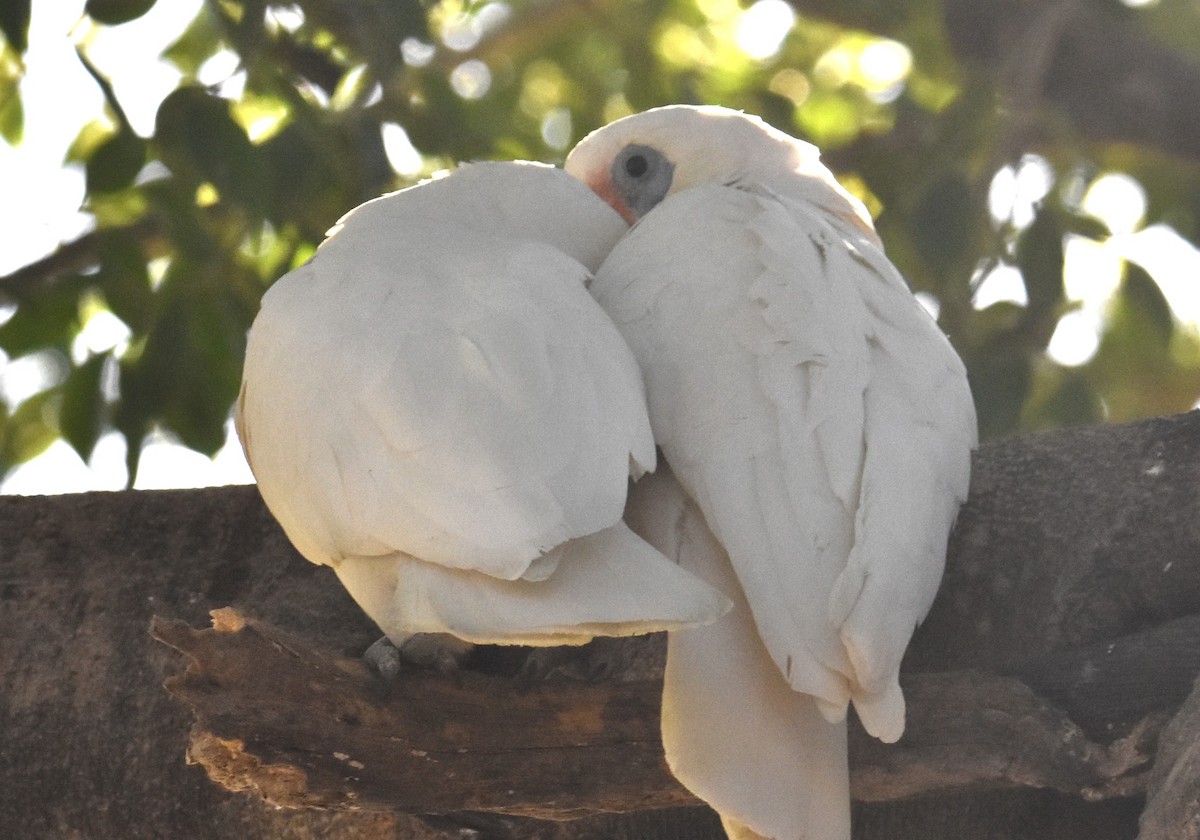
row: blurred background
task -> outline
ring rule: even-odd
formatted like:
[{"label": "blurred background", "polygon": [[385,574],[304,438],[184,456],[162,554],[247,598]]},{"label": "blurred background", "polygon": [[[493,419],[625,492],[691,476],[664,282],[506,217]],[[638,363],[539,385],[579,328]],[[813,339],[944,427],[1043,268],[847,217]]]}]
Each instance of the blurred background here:
[{"label": "blurred background", "polygon": [[984,438],[1070,424],[1113,422],[1191,409],[1200,397],[1200,33],[1200,4],[1192,0],[646,0],[563,0],[419,3],[414,0],[90,0],[0,1],[0,491],[20,493],[250,482],[228,417],[238,389],[245,335],[263,292],[277,277],[305,260],[337,217],[360,202],[465,160],[522,158],[558,162],[583,133],[628,113],[671,102],[712,103],[743,109],[822,147],[827,163],[873,212],[889,253],[968,362]]}]

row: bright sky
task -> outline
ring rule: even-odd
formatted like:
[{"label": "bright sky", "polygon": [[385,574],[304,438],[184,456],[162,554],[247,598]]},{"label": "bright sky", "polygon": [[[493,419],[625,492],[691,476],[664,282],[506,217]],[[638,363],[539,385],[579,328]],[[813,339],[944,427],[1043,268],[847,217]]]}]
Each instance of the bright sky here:
[{"label": "bright sky", "polygon": [[[15,150],[0,141],[0,182],[6,186],[0,202],[0,229],[6,232],[0,253],[0,275],[39,258],[88,229],[89,217],[77,211],[85,194],[82,169],[62,166],[66,151],[81,126],[102,113],[103,97],[74,54],[75,43],[84,43],[89,58],[109,77],[136,131],[151,135],[158,102],[178,84],[179,72],[157,58],[162,48],[181,33],[200,7],[201,0],[178,0],[156,4],[146,16],[117,28],[92,27],[82,18],[83,0],[34,3],[22,96],[26,111],[25,142]],[[89,468],[65,442],[57,442],[44,454],[10,473],[0,486],[3,493],[53,493],[122,488],[126,480],[124,441],[114,432],[100,439]],[[171,443],[161,435],[152,438],[143,452],[137,488],[202,486],[253,481],[231,427],[227,444],[214,460]],[[35,359],[9,363],[0,352],[0,393],[11,406],[43,387],[48,370]],[[91,319],[76,349],[81,354],[109,349],[127,338],[127,330],[109,314]]]},{"label": "bright sky", "polygon": [[[196,13],[202,0],[159,2],[141,19],[115,28],[95,27],[81,17],[83,0],[34,4],[23,96],[26,112],[26,141],[15,150],[0,142],[0,229],[6,233],[0,253],[0,275],[33,261],[88,229],[88,217],[78,211],[85,190],[82,170],[63,166],[65,152],[81,126],[102,113],[102,96],[75,56],[75,44],[82,44],[91,60],[109,77],[136,131],[149,136],[158,104],[179,82],[179,72],[158,58],[159,51],[181,33]],[[1122,174],[1101,175],[1087,190],[1084,208],[1105,220],[1116,235],[1103,245],[1075,239],[1068,244],[1067,292],[1081,307],[1063,319],[1050,345],[1050,355],[1063,364],[1083,364],[1095,352],[1104,309],[1119,280],[1121,258],[1139,261],[1158,281],[1179,318],[1192,329],[1200,329],[1200,253],[1166,226],[1139,230],[1146,200],[1139,184]],[[101,439],[89,464],[84,464],[67,444],[59,441],[44,454],[12,472],[0,485],[3,493],[50,493],[122,488],[125,480],[123,439],[112,432]],[[144,450],[137,488],[205,486],[253,481],[230,425],[227,444],[214,460],[173,444],[160,434]],[[1003,169],[992,184],[991,209],[994,216],[1023,226],[1032,218],[1033,206],[1052,185],[1053,174],[1042,159],[1029,155],[1019,166]],[[763,60],[775,55],[796,17],[784,0],[760,0],[738,15],[735,39],[748,57]],[[874,87],[897,91],[912,63],[906,47],[882,39],[857,55],[857,74]],[[45,386],[52,371],[38,358],[11,363],[0,352],[0,396],[11,406]],[[129,336],[121,322],[105,312],[90,319],[74,350],[78,360],[121,344]],[[1001,269],[984,279],[975,302],[981,308],[998,300],[1024,301],[1024,290],[1014,269]],[[419,171],[421,160],[400,126],[385,126],[384,139],[394,167],[402,173]],[[464,66],[456,85],[464,97],[480,95],[491,82],[488,69]],[[569,112],[551,114],[543,128],[548,144],[563,149],[571,132]],[[236,70],[225,55],[214,58],[201,72],[201,81],[216,85]],[[442,37],[448,45],[461,34],[450,26]]]}]

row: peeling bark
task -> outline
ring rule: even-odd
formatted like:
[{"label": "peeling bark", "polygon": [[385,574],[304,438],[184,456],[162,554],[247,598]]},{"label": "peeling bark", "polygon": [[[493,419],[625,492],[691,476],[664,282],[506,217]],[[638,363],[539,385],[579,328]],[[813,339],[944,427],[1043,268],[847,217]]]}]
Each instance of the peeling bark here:
[{"label": "peeling bark", "polygon": [[[195,630],[182,623],[155,619],[153,635],[191,658],[187,673],[167,680],[168,691],[191,706],[197,718],[188,755],[228,790],[253,790],[276,806],[400,811],[415,814],[481,811],[554,820],[698,804],[668,772],[658,737],[661,679],[622,683],[537,682],[466,672],[452,676],[413,670],[387,687],[359,661],[334,657],[303,640],[229,610],[217,610],[213,630]],[[1158,728],[1138,732],[1136,745],[1119,742],[1110,749],[1093,743],[1065,716],[1013,679],[967,671],[909,675],[904,684],[910,708],[908,731],[899,746],[883,745],[856,727],[852,739],[852,794],[866,802],[997,787],[1051,788],[1078,795],[1089,789],[1095,798],[1139,791],[1144,779],[1136,772],[1150,760],[1141,749]]]}]

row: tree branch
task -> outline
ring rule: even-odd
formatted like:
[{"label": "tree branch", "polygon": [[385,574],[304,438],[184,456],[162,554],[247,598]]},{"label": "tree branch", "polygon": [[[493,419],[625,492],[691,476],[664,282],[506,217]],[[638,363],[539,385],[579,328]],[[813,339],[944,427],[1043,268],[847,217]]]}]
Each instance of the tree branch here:
[{"label": "tree branch", "polygon": [[1148,802],[1141,820],[1139,840],[1197,840],[1200,836],[1200,797],[1197,789],[1200,776],[1200,683],[1198,683],[1174,719],[1162,734],[1157,761],[1149,781]]},{"label": "tree branch", "polygon": [[[479,811],[561,820],[614,811],[623,812],[697,804],[668,771],[658,735],[661,680],[590,685],[576,682],[521,683],[508,678],[465,672],[449,677],[428,672],[405,673],[388,689],[357,660],[339,659],[303,640],[229,610],[214,611],[214,629],[196,631],[179,622],[155,619],[152,634],[192,658],[186,674],[168,680],[168,691],[191,706],[198,720],[190,735],[189,757],[230,791],[254,790],[275,806],[395,810],[415,814]],[[1028,786],[1103,797],[1138,792],[1145,781],[1136,771],[1149,761],[1145,751],[1162,720],[1141,727],[1134,737],[1107,748],[1092,743],[1062,714],[1015,680],[969,671],[951,673],[908,675],[904,684],[910,710],[907,733],[899,746],[882,745],[855,726],[852,738],[852,790],[856,800],[881,801],[968,789]]]},{"label": "tree branch", "polygon": [[123,228],[94,230],[68,243],[64,243],[51,253],[0,278],[0,293],[6,293],[17,299],[28,296],[63,278],[95,267],[99,264],[105,239],[115,233],[121,233],[141,243],[149,260],[169,250],[160,219],[151,215]]},{"label": "tree branch", "polygon": [[[1137,801],[1111,798],[1137,788],[1154,722],[1180,701],[1176,688],[1192,665],[1178,652],[1200,646],[1186,637],[1200,608],[1200,412],[1134,424],[1073,429],[988,443],[975,458],[971,497],[960,515],[939,600],[911,646],[904,677],[911,707],[910,732],[896,748],[854,740],[855,792],[860,801],[961,784],[1051,784],[1052,788],[1008,788],[1001,793],[963,792],[858,805],[856,840],[915,840],[931,836],[995,837],[994,824],[1028,840],[1125,840],[1136,831]],[[255,796],[230,796],[182,761],[192,716],[160,686],[179,666],[179,656],[145,633],[153,613],[202,627],[213,609],[230,605],[299,639],[333,661],[356,658],[378,634],[327,570],[296,556],[250,486],[192,491],[103,493],[41,498],[0,497],[0,737],[0,834],[7,836],[124,836],[276,838],[347,837],[428,840],[450,836],[394,811],[298,811],[271,807]],[[719,825],[700,808],[547,824],[497,813],[483,836],[549,840],[658,840],[719,837]],[[338,744],[344,723],[325,713],[331,741],[318,750],[331,769],[351,776],[350,760],[377,765]],[[523,690],[506,678],[475,674],[462,686],[482,686],[495,701],[517,702]],[[544,793],[541,802],[567,813],[588,805],[590,793]],[[453,696],[454,680],[427,675],[430,697]],[[648,710],[639,725],[654,731],[655,688],[643,681]],[[1074,720],[1022,688],[1010,676],[1029,680]],[[1100,700],[1124,695],[1126,708],[1085,714]],[[605,684],[552,690],[617,693],[633,690]],[[359,691],[353,667],[326,672]],[[1009,738],[1012,755],[978,746]],[[355,706],[365,732],[374,706]],[[272,743],[241,733],[252,751]],[[1082,787],[1105,800],[1093,803],[1075,793]],[[216,717],[215,735],[237,735]],[[1025,751],[1012,746],[1033,743],[1047,748]],[[973,730],[993,726],[991,741]]]}]

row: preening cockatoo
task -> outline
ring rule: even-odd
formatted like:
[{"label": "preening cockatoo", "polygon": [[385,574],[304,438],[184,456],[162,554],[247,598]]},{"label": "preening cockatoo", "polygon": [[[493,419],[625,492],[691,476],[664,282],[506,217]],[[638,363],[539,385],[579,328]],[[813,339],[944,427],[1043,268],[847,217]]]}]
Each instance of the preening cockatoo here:
[{"label": "preening cockatoo", "polygon": [[850,836],[844,717],[851,702],[868,732],[892,742],[904,731],[904,704],[897,673],[910,636],[932,604],[942,573],[948,533],[968,487],[970,452],[976,441],[974,409],[963,365],[885,255],[864,206],[839,186],[812,146],[728,109],[673,106],[624,118],[587,136],[569,155],[565,167],[634,224],[602,264],[590,289],[626,338],[643,371],[654,436],[678,482],[657,474],[635,491],[628,516],[642,536],[734,600],[732,612],[714,624],[670,634],[662,729],[669,763],[682,782],[719,812],[731,838],[841,840]]},{"label": "preening cockatoo", "polygon": [[446,177],[368,202],[345,216],[309,262],[281,279],[267,292],[250,333],[237,419],[240,437],[265,502],[305,558],[331,566],[354,599],[399,647],[417,632],[445,632],[471,642],[547,645],[581,643],[596,635],[626,635],[713,621],[729,604],[723,596],[634,535],[621,520],[628,480],[655,466],[655,453],[640,374],[627,345],[585,288],[593,272],[627,227],[609,207],[560,169],[527,163],[483,163],[464,166]]}]

